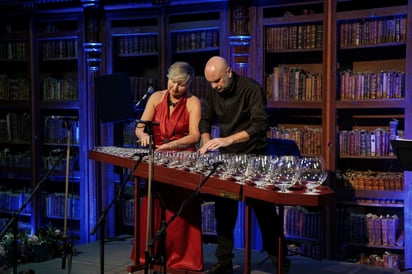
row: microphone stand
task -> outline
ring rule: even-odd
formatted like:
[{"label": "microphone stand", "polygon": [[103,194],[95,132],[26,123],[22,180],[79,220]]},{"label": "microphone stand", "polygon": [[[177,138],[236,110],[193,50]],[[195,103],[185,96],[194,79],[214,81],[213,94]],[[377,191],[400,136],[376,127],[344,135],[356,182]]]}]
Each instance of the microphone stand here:
[{"label": "microphone stand", "polygon": [[131,176],[142,161],[144,154],[142,153],[136,155],[140,157],[133,167],[131,172],[127,175],[126,179],[122,180],[121,184],[119,185],[119,189],[116,196],[112,200],[110,204],[101,212],[101,215],[91,233],[93,236],[96,232],[98,227],[100,227],[100,274],[104,274],[104,244],[105,246],[104,239],[105,235],[104,234],[105,223],[106,217],[108,213],[117,200],[119,200],[122,194],[123,190],[124,187],[129,180]]},{"label": "microphone stand", "polygon": [[66,165],[65,188],[64,211],[64,218],[63,239],[62,262],[61,268],[65,270],[66,258],[67,255],[68,259],[68,273],[70,274],[72,265],[73,247],[73,243],[67,241],[67,230],[68,212],[69,204],[68,206],[69,182],[70,158],[71,133],[72,126],[73,122],[70,118],[66,118],[63,122],[67,130],[67,134],[66,157]]},{"label": "microphone stand", "polygon": [[146,234],[146,246],[144,251],[145,255],[144,273],[147,274],[148,272],[148,266],[147,262],[150,257],[150,253],[151,245],[150,247],[149,242],[151,223],[151,217],[152,195],[152,179],[153,175],[154,155],[153,132],[153,126],[160,123],[149,121],[145,121],[141,120],[137,122],[145,124],[145,130],[149,136],[149,142],[148,161],[149,165],[148,170],[148,195],[147,201]]},{"label": "microphone stand", "polygon": [[18,218],[21,213],[36,195],[41,188],[43,184],[48,178],[50,175],[60,163],[63,158],[64,154],[60,152],[60,155],[53,165],[44,176],[36,185],[32,193],[25,202],[18,210],[18,211],[13,214],[12,217],[8,223],[4,228],[0,234],[1,239],[11,226],[13,230],[13,253],[12,251],[13,257],[13,274],[17,274],[17,266],[18,262],[17,258],[18,252],[18,245],[17,241],[18,233]]},{"label": "microphone stand", "polygon": [[[169,225],[180,215],[185,206],[191,202],[199,193],[201,188],[207,181],[216,171],[219,165],[223,164],[223,162],[217,162],[213,163],[213,167],[206,177],[203,179],[197,187],[187,199],[182,202],[178,210],[174,214],[167,222],[163,221],[162,222],[161,228],[157,231],[156,235],[152,238],[148,244],[149,248],[153,248],[155,243],[161,238],[161,251],[162,255],[160,255],[160,260],[163,264],[163,273],[166,274],[166,230]],[[152,265],[155,261],[155,257],[151,256],[150,258],[146,257],[145,265],[145,269],[150,268],[146,265],[149,260]]]}]

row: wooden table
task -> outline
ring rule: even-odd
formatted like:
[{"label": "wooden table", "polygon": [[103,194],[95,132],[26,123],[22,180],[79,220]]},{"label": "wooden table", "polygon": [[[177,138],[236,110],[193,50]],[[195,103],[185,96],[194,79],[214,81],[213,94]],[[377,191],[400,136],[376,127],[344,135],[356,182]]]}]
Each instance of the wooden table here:
[{"label": "wooden table", "polygon": [[[256,187],[227,180],[223,180],[212,176],[205,182],[200,192],[216,196],[224,197],[241,201],[245,201],[246,208],[245,213],[245,231],[246,235],[245,242],[245,273],[250,273],[251,241],[250,243],[251,209],[248,202],[252,199],[258,199],[278,205],[285,205],[312,206],[316,207],[321,206],[327,209],[330,204],[334,202],[334,192],[329,188],[325,186],[321,186],[321,192],[317,195],[306,195],[303,190],[293,191],[290,193],[282,193],[272,190],[255,188]],[[153,165],[153,175],[152,179],[158,182],[172,185],[191,190],[195,190],[205,176],[187,171],[175,169],[157,165]],[[136,157],[130,157],[134,154],[132,152],[128,157],[127,154],[116,155],[112,153],[112,150],[106,151],[103,146],[89,151],[89,156],[92,160],[125,168],[132,169],[135,165]],[[149,178],[149,163],[143,162],[138,165],[133,174],[139,178]],[[135,199],[135,227],[134,232],[135,240],[140,237],[139,232],[138,213],[140,209],[139,199]],[[139,264],[139,254],[136,252],[135,264],[128,267],[129,274],[142,268]],[[135,198],[140,196],[139,184],[135,184]]]}]

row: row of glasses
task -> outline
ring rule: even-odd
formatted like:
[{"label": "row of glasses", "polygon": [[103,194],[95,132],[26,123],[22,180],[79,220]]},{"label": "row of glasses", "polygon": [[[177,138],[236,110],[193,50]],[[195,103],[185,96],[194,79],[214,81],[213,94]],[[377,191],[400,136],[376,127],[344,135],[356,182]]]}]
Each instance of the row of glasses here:
[{"label": "row of glasses", "polygon": [[226,180],[230,179],[242,183],[252,182],[257,188],[266,188],[272,186],[278,187],[280,192],[286,193],[298,182],[306,188],[305,194],[317,194],[316,188],[324,182],[327,177],[327,173],[323,157],[309,156],[300,157],[287,155],[283,156],[259,155],[245,154],[217,153],[198,154],[198,152],[176,151],[159,151],[155,153],[155,163],[169,167],[207,175],[217,163],[222,163],[217,166],[216,171],[217,175],[222,179]]},{"label": "row of glasses", "polygon": [[328,175],[324,159],[320,156],[306,156],[302,157],[292,156],[280,156],[274,172],[274,184],[280,188],[280,192],[284,193],[298,182],[306,188],[305,194],[311,194],[309,195],[317,194],[316,188],[320,186],[326,180]]}]

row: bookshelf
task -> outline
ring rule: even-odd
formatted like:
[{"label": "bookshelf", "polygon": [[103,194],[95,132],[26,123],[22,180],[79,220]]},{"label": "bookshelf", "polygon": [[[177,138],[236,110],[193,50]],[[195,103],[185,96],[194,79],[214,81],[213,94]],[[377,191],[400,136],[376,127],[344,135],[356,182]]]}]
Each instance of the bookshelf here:
[{"label": "bookshelf", "polygon": [[[304,154],[324,155],[331,176],[328,182],[337,192],[337,220],[331,224],[331,231],[336,231],[338,237],[330,242],[337,252],[331,256],[344,260],[350,260],[361,253],[382,255],[385,251],[393,252],[393,258],[399,258],[399,268],[410,268],[411,260],[408,256],[409,231],[407,224],[410,220],[409,186],[410,174],[402,171],[389,145],[390,138],[410,136],[409,119],[411,113],[408,86],[411,80],[407,77],[410,43],[406,30],[410,25],[410,1],[394,1],[390,3],[383,1],[356,3],[352,1],[281,1],[274,5],[267,0],[251,6],[255,18],[252,36],[258,37],[251,48],[257,48],[256,59],[263,69],[255,68],[254,74],[266,87],[271,123],[269,137],[294,139]],[[382,216],[382,223],[386,224],[396,220],[397,231],[391,242],[369,242],[367,235],[368,214]],[[363,232],[357,230],[355,235],[351,226],[357,227],[361,215],[363,219]],[[381,146],[373,148],[367,140],[371,134]],[[308,86],[320,88],[320,93],[305,92]],[[309,149],[313,143],[320,145],[320,150]],[[318,130],[320,135],[307,135],[313,130]],[[302,85],[302,74],[308,82]],[[317,95],[310,98],[303,94]],[[394,238],[400,241],[394,243]]]},{"label": "bookshelf", "polygon": [[[310,3],[299,3],[257,6],[256,18],[260,18],[256,24],[261,27],[262,31],[255,34],[260,42],[256,46],[261,48],[263,70],[257,72],[257,76],[265,86],[268,99],[268,108],[271,118],[269,137],[293,139],[304,154],[322,154],[322,148],[311,149],[309,144],[302,142],[310,131],[314,142],[322,133],[322,106],[325,90],[323,76],[323,52],[324,5],[323,1],[310,1]],[[307,115],[306,109],[311,109],[311,116]],[[303,118],[305,122],[301,123]]]},{"label": "bookshelf", "polygon": [[[80,124],[85,121],[79,110],[81,101],[85,99],[85,95],[81,95],[83,83],[79,82],[83,59],[80,49],[82,38],[79,34],[83,27],[81,12],[68,12],[63,16],[43,11],[36,14],[21,11],[18,6],[10,6],[9,14],[2,13],[0,41],[1,82],[0,90],[2,106],[0,109],[1,139],[1,171],[0,184],[2,200],[1,211],[2,224],[6,222],[27,200],[42,181],[40,190],[19,216],[19,228],[25,232],[35,233],[40,227],[51,225],[62,230],[64,226],[64,198],[66,179],[66,162],[68,162],[67,182],[69,186],[68,199],[68,237],[76,242],[88,242],[87,227],[81,220],[85,220],[81,208],[85,207],[85,197],[80,195],[82,186],[86,184],[80,175],[84,172],[85,155],[81,153],[80,145],[81,131]],[[62,155],[68,149],[70,153],[66,158]],[[54,167],[47,180],[44,176]]]},{"label": "bookshelf", "polygon": [[337,142],[337,159],[336,164],[337,174],[343,177],[335,183],[338,190],[337,219],[337,242],[338,254],[343,254],[342,259],[351,259],[364,252],[371,261],[371,254],[376,254],[382,258],[390,256],[396,263],[392,265],[384,262],[384,267],[406,269],[411,262],[406,249],[409,240],[408,233],[407,216],[409,210],[405,203],[410,188],[405,186],[407,180],[390,146],[390,139],[403,138],[409,133],[407,97],[409,93],[407,85],[408,59],[407,51],[410,43],[406,37],[410,19],[408,11],[410,3],[406,1],[394,1],[389,4],[382,1],[358,6],[350,1],[336,3],[336,59],[337,82],[336,86]]},{"label": "bookshelf", "polygon": [[86,242],[88,238],[87,231],[83,229],[84,223],[80,220],[85,220],[84,213],[81,209],[85,207],[85,198],[82,194],[82,189],[86,183],[81,174],[85,174],[85,166],[86,156],[82,151],[80,141],[84,133],[85,115],[81,110],[81,103],[86,97],[82,91],[84,84],[80,75],[83,67],[81,46],[84,38],[78,33],[83,29],[82,12],[68,12],[63,16],[59,16],[46,12],[36,15],[33,20],[32,55],[32,85],[33,125],[32,134],[39,137],[31,143],[35,157],[33,167],[34,179],[36,183],[58,160],[62,153],[66,156],[55,167],[49,178],[50,183],[42,189],[34,204],[37,208],[35,219],[36,223],[35,227],[41,227],[51,224],[55,227],[63,228],[65,215],[64,208],[67,188],[67,233],[69,238],[76,242]]},{"label": "bookshelf", "polygon": [[[258,48],[255,55],[256,63],[262,65],[255,67],[256,79],[262,83],[266,90],[268,101],[268,110],[270,117],[270,128],[268,132],[268,138],[274,138],[291,139],[295,141],[302,155],[324,155],[325,149],[322,137],[324,125],[323,117],[325,113],[324,106],[326,90],[324,86],[324,53],[326,46],[324,42],[325,15],[326,3],[322,1],[282,1],[275,4],[266,2],[251,8],[255,18],[251,28],[251,36],[258,39],[252,39],[252,48]],[[328,246],[321,243],[322,230],[316,225],[324,217],[317,208],[309,208],[287,207],[284,211],[284,232],[288,242],[293,245],[298,253],[314,257],[325,257],[330,256]],[[299,223],[299,227],[291,225],[293,223]]]},{"label": "bookshelf", "polygon": [[[210,57],[221,54],[224,50],[222,44],[226,36],[226,27],[227,5],[226,1],[212,1],[215,3],[186,3],[185,5],[177,4],[159,8],[155,6],[145,7],[145,5],[105,5],[105,21],[104,44],[105,56],[101,74],[110,74],[120,72],[126,72],[130,75],[132,94],[135,104],[141,99],[150,86],[156,91],[166,88],[167,78],[166,79],[167,69],[174,61],[188,61],[195,69],[195,78],[192,84],[192,92],[202,98],[207,84],[203,76],[203,66]],[[102,138],[103,145],[135,146],[135,136],[134,132],[135,126],[133,121],[104,126],[105,133]],[[132,197],[125,195],[117,212],[122,212],[123,216],[119,218],[115,217],[116,223],[107,229],[114,235],[120,231],[127,231],[132,229],[130,220],[134,215],[129,205],[133,205]],[[136,109],[137,120],[143,111],[147,98]],[[117,175],[115,181],[120,182],[119,170],[109,170],[106,171]],[[111,185],[112,183],[108,181],[104,184]]]},{"label": "bookshelf", "polygon": [[200,98],[204,97],[208,83],[205,81],[203,73],[205,64],[210,57],[227,53],[225,46],[228,34],[228,13],[226,1],[218,1],[215,3],[206,3],[199,5],[190,5],[184,8],[180,7],[172,7],[166,11],[166,43],[171,45],[165,55],[167,66],[177,61],[183,61],[187,62],[193,66],[195,71],[195,78],[192,84],[191,92]]},{"label": "bookshelf", "polygon": [[[32,107],[30,103],[31,94],[30,89],[30,45],[29,34],[30,30],[29,17],[22,17],[18,20],[15,19],[15,13],[12,12],[9,16],[2,16],[0,21],[0,101],[2,106],[8,106],[0,108],[0,189],[1,201],[0,208],[1,228],[2,230],[12,216],[19,209],[30,194],[33,186],[31,183],[32,179],[31,171],[32,155],[33,155],[30,143],[31,137],[30,127],[31,128]],[[33,211],[33,207],[29,206],[22,211],[19,217],[19,222],[18,226],[20,230],[30,230],[32,222],[31,215]]]}]

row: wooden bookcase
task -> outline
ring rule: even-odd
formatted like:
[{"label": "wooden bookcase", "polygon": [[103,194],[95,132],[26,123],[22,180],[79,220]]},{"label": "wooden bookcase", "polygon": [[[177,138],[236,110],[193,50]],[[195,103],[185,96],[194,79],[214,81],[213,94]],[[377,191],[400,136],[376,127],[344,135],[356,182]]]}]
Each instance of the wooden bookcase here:
[{"label": "wooden bookcase", "polygon": [[[325,48],[324,37],[326,5],[325,1],[298,1],[288,2],[284,1],[279,4],[264,3],[251,8],[256,20],[251,27],[255,43],[252,47],[257,49],[255,58],[250,58],[256,60],[256,79],[264,85],[268,99],[268,111],[270,115],[270,128],[268,137],[272,138],[291,139],[295,141],[303,155],[323,155],[325,148],[322,138],[324,131],[324,122],[322,118],[325,114],[323,107],[327,92],[324,79],[324,54]],[[297,252],[314,257],[328,257],[329,247],[321,242],[321,235],[324,231],[310,229],[319,222],[322,215],[318,209],[314,208],[287,207],[284,212],[285,216],[284,229],[288,242],[295,244]],[[299,216],[303,216],[301,228],[297,228],[292,224],[298,222]]]},{"label": "wooden bookcase", "polygon": [[[336,60],[337,82],[335,91],[336,97],[336,118],[337,141],[336,173],[344,178],[335,183],[338,195],[337,216],[337,249],[344,259],[353,258],[364,252],[372,265],[376,264],[369,255],[378,253],[381,257],[392,256],[401,269],[410,267],[411,259],[406,249],[409,241],[407,196],[409,191],[408,182],[390,146],[390,139],[403,138],[410,133],[408,119],[410,91],[408,85],[409,57],[407,53],[410,42],[407,37],[411,20],[408,1],[393,1],[389,4],[382,1],[358,6],[349,1],[336,3]],[[392,126],[396,119],[397,126]],[[386,267],[391,267],[384,261]]]},{"label": "wooden bookcase", "polygon": [[[166,88],[167,80],[167,68],[176,61],[187,61],[195,68],[195,79],[192,85],[192,92],[200,97],[204,94],[207,84],[203,76],[203,66],[211,56],[225,54],[224,42],[227,36],[226,19],[228,10],[226,1],[214,1],[214,3],[204,4],[189,3],[185,5],[178,4],[160,8],[153,6],[147,8],[143,5],[105,5],[104,35],[104,57],[101,75],[126,72],[130,75],[132,96],[136,104],[143,96],[150,86],[156,91]],[[135,121],[131,121],[104,125],[104,134],[102,134],[102,145],[108,145],[131,146],[135,145]],[[133,210],[127,210],[127,206],[134,203],[129,201],[135,197],[125,195],[120,207],[116,211],[124,216],[120,217],[113,214],[109,217],[116,219],[115,223],[109,224],[108,233],[115,236],[120,231],[128,231],[131,224],[123,221],[133,219]],[[116,177],[114,185],[112,178],[102,178],[104,184],[110,189],[117,189],[121,177]],[[136,107],[136,120],[140,117],[147,99]],[[105,171],[114,174],[120,174],[118,170],[109,168]],[[113,194],[107,191],[108,198]],[[125,216],[126,212],[132,216]]]},{"label": "wooden bookcase", "polygon": [[[0,160],[1,180],[0,189],[1,201],[0,205],[1,231],[12,216],[23,204],[31,193],[33,177],[31,167],[33,154],[31,144],[32,134],[31,130],[32,126],[31,120],[32,116],[31,94],[30,53],[30,18],[26,16],[16,20],[16,13],[12,13],[8,16],[2,15],[0,22],[0,101],[2,106],[8,106],[0,108]],[[29,216],[34,212],[34,207],[30,205],[20,213],[18,227],[22,230],[30,230],[34,219]]]},{"label": "wooden bookcase", "polygon": [[[41,227],[53,226],[63,231],[65,214],[67,218],[67,237],[76,243],[89,241],[89,234],[84,211],[86,198],[83,189],[87,184],[84,176],[87,158],[86,149],[81,147],[81,140],[86,123],[85,112],[81,110],[82,103],[87,99],[83,91],[84,84],[81,74],[83,70],[84,59],[81,52],[83,23],[81,9],[73,10],[57,15],[53,12],[43,11],[23,13],[17,9],[14,13],[8,16],[2,13],[1,56],[2,78],[1,113],[2,135],[1,139],[2,163],[1,184],[3,199],[6,209],[1,209],[2,217],[10,217],[38,187],[38,191],[19,219],[22,231],[34,233]],[[67,184],[67,214],[64,213]]]},{"label": "wooden bookcase", "polygon": [[[36,164],[34,165],[36,177],[41,178],[62,152],[65,156],[50,177],[52,184],[41,190],[41,199],[38,200],[41,214],[37,214],[38,227],[46,225],[50,223],[57,227],[64,227],[64,209],[67,183],[67,217],[69,225],[67,229],[69,237],[73,237],[79,242],[84,242],[88,237],[82,234],[83,230],[81,220],[85,220],[81,208],[85,207],[85,197],[81,197],[82,188],[86,182],[81,179],[84,172],[86,158],[80,147],[80,141],[82,137],[81,126],[86,124],[86,118],[81,109],[81,103],[86,97],[82,91],[84,86],[80,73],[83,68],[82,45],[83,39],[79,32],[83,29],[83,23],[81,9],[76,12],[66,13],[64,17],[46,13],[34,15],[32,49],[32,81],[33,129],[32,134],[38,138],[32,142],[33,152]],[[42,165],[46,160],[47,166]],[[65,163],[69,160],[69,164]]]},{"label": "wooden bookcase", "polygon": [[[251,8],[257,20],[255,29],[257,56],[256,78],[266,85],[272,122],[273,133],[282,136],[299,136],[293,128],[312,127],[317,125],[322,130],[321,155],[325,157],[331,175],[328,182],[337,192],[337,220],[330,225],[336,233],[336,240],[331,243],[337,252],[331,256],[344,260],[350,260],[360,254],[377,254],[382,256],[386,250],[399,257],[399,268],[409,268],[412,262],[408,248],[410,242],[409,231],[410,216],[409,188],[410,174],[401,170],[395,156],[389,150],[388,138],[390,122],[396,119],[398,123],[396,136],[411,138],[410,120],[411,114],[409,84],[411,80],[408,76],[411,42],[407,34],[411,25],[410,14],[410,1],[393,1],[389,3],[382,1],[367,1],[359,5],[353,1],[283,1],[274,5],[267,1],[261,1]],[[291,77],[286,86],[278,86],[282,78],[276,75],[290,75],[291,70],[294,74],[299,66],[310,72],[314,71],[313,64],[321,64],[322,94],[320,100],[304,101],[295,96],[294,89],[288,86],[296,84]],[[368,242],[366,213],[382,215],[384,226],[393,219],[386,217],[395,215],[399,218],[396,235],[397,243],[379,242]],[[372,156],[369,151],[360,146],[348,153],[341,140],[348,134],[350,141],[353,135],[365,137],[365,133],[377,131],[385,135],[386,147]],[[299,40],[300,26],[323,26],[323,34],[309,35],[314,46],[306,47]],[[361,174],[369,180],[379,179],[386,182],[386,188],[374,189],[370,186],[350,184],[344,179],[351,178],[351,182]],[[375,76],[379,79],[386,79],[385,91],[380,94],[371,92],[369,86],[363,83]],[[366,232],[352,229],[356,224],[355,220],[364,225]],[[357,77],[362,85],[348,85],[349,78],[355,83]],[[287,96],[282,96],[282,88],[287,88]],[[322,43],[317,46],[317,37],[322,37]],[[280,64],[284,65],[282,69],[273,69]],[[351,75],[345,79],[344,74]],[[391,86],[390,91],[386,86]],[[263,69],[259,69],[259,63]]]}]

